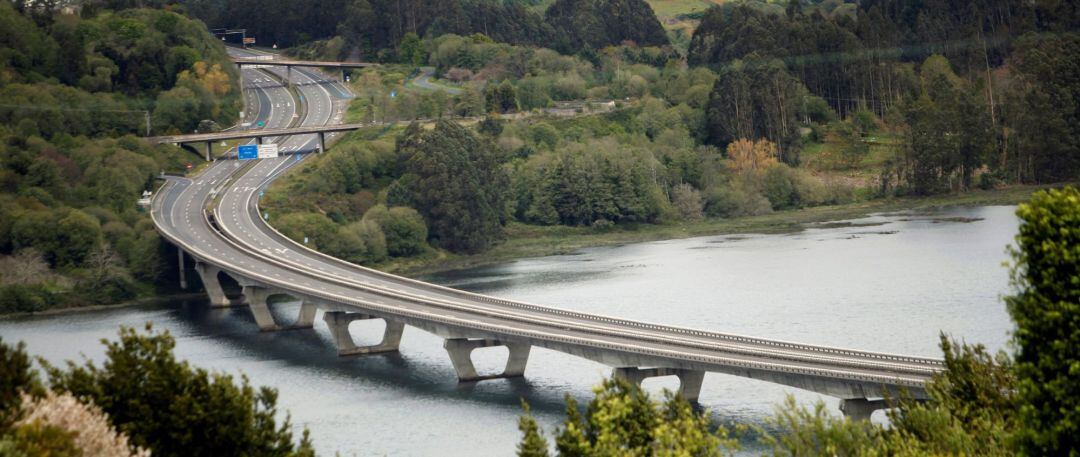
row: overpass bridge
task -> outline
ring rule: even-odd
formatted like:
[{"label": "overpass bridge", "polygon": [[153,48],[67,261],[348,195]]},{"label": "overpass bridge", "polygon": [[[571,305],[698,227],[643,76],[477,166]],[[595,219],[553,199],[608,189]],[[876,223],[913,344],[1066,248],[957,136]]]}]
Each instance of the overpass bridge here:
[{"label": "overpass bridge", "polygon": [[375,63],[361,62],[326,61],[316,61],[289,59],[279,59],[277,55],[271,54],[259,54],[248,56],[232,56],[231,61],[241,69],[245,67],[256,68],[283,67],[287,70],[282,80],[289,86],[293,85],[292,71],[293,67],[302,67],[341,70],[341,81],[347,81],[346,75],[348,71],[352,69],[373,67],[380,65]]},{"label": "overpass bridge", "polygon": [[[153,200],[151,214],[158,231],[181,250],[181,264],[186,256],[195,259],[195,268],[214,306],[247,305],[262,332],[312,327],[320,311],[340,355],[366,355],[398,350],[404,326],[412,326],[439,336],[460,382],[524,375],[533,346],[558,351],[609,365],[615,374],[636,383],[653,376],[677,376],[680,380],[679,392],[690,400],[697,400],[707,372],[747,377],[841,398],[841,410],[852,417],[868,417],[873,410],[885,407],[883,397],[905,394],[917,399],[926,399],[925,382],[943,367],[940,360],[766,339],[637,321],[515,301],[448,288],[366,268],[315,252],[275,231],[263,218],[257,202],[261,190],[303,158],[284,157],[250,162],[219,160],[195,178],[170,178]],[[508,348],[506,367],[499,373],[480,373],[472,363],[471,351],[496,345]],[[350,321],[380,319],[386,324],[379,344],[358,347],[349,330]],[[278,322],[271,311],[274,296],[290,296],[303,302],[294,322]],[[241,300],[229,300],[221,286],[222,275],[232,277],[243,289]],[[307,101],[334,106],[319,97],[333,97],[318,84],[303,87]],[[308,109],[303,122],[311,131],[329,123],[329,117],[312,119]],[[315,141],[295,136],[282,139],[276,139],[299,148]]]},{"label": "overpass bridge", "polygon": [[145,138],[152,144],[182,144],[205,143],[205,161],[211,161],[214,142],[236,139],[253,139],[259,144],[263,144],[264,140],[271,138],[313,134],[317,135],[319,150],[326,151],[326,134],[354,131],[374,124],[359,124],[343,124],[313,125],[293,127],[252,129],[248,130],[234,130],[211,133],[171,135]]}]

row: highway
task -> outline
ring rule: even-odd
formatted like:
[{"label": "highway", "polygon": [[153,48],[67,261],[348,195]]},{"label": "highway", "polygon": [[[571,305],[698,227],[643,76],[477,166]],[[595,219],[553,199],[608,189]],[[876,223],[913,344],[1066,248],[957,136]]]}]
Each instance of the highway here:
[{"label": "highway", "polygon": [[[903,390],[917,398],[925,398],[924,382],[942,367],[940,360],[795,343],[653,324],[512,301],[455,290],[357,266],[308,249],[275,231],[261,216],[257,201],[261,190],[303,158],[299,154],[248,162],[220,159],[194,179],[172,178],[154,199],[153,213],[155,224],[164,237],[202,263],[214,266],[254,288],[291,295],[316,305],[325,312],[349,312],[412,325],[452,340],[470,339],[549,348],[619,367],[650,367],[699,373],[718,372],[766,380],[852,400],[878,398]],[[340,122],[342,103],[348,91],[310,71],[291,71],[299,98],[294,102],[293,95],[264,70],[244,69],[249,111],[269,129],[295,125],[315,126]],[[276,139],[284,152],[310,151],[319,143],[314,134]]]}]

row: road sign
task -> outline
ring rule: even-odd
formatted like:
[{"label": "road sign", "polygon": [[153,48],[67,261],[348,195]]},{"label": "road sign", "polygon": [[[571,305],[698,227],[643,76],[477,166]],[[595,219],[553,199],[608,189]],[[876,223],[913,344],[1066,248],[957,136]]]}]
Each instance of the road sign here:
[{"label": "road sign", "polygon": [[246,37],[244,38],[243,39],[243,44],[254,44],[256,43],[256,39],[253,37]]},{"label": "road sign", "polygon": [[258,121],[256,125],[261,128],[265,126],[265,122],[263,121]]},{"label": "road sign", "polygon": [[246,160],[255,159],[259,157],[259,147],[256,145],[241,145],[238,149],[238,160]]},{"label": "road sign", "polygon": [[396,91],[392,91],[390,94],[391,99],[396,97]]},{"label": "road sign", "polygon": [[259,159],[275,158],[279,156],[278,145],[279,144],[273,143],[258,145],[258,151],[257,155]]}]

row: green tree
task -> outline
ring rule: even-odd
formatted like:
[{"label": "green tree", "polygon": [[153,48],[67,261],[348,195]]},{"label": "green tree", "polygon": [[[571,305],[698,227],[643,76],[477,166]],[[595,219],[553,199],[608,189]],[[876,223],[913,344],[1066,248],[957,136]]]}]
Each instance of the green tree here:
[{"label": "green tree", "polygon": [[549,457],[548,443],[535,420],[530,413],[530,409],[528,404],[522,401],[522,406],[524,410],[524,414],[519,418],[518,425],[518,429],[523,433],[523,440],[518,444],[517,457]]},{"label": "green tree", "polygon": [[508,80],[504,80],[501,84],[490,84],[485,91],[486,103],[487,112],[509,113],[517,111],[519,107],[517,91],[513,84]]},{"label": "green tree", "polygon": [[[695,411],[685,399],[666,391],[664,402],[655,402],[639,387],[619,378],[610,378],[594,389],[595,397],[588,405],[584,417],[571,397],[566,397],[566,419],[562,428],[556,431],[556,447],[560,456],[569,457],[631,455],[682,456],[719,456],[736,447],[736,442],[727,438],[727,430],[722,427],[714,432],[705,413]],[[526,407],[526,413],[519,421],[519,428],[523,433],[523,441],[518,445],[519,455],[546,455],[546,445]],[[542,444],[545,453],[538,453]],[[525,454],[525,449],[535,453]]]},{"label": "green tree", "polygon": [[363,220],[375,222],[382,230],[386,238],[386,251],[391,256],[398,257],[415,255],[423,252],[427,247],[428,230],[423,218],[416,210],[408,207],[398,207],[387,208],[382,205],[377,205],[366,212]]},{"label": "green tree", "polygon": [[30,359],[25,350],[25,345],[21,342],[13,346],[6,344],[0,337],[0,434],[8,427],[15,418],[16,409],[21,402],[21,394],[35,392],[41,388]]},{"label": "green tree", "polygon": [[1018,350],[1016,357],[1016,370],[1021,401],[1019,439],[1022,451],[1030,455],[1076,455],[1080,446],[1080,333],[1080,268],[1080,191],[1071,186],[1061,189],[1036,192],[1029,203],[1020,205],[1017,214],[1022,221],[1013,254],[1014,263],[1012,278],[1017,290],[1016,294],[1006,298],[1009,312],[1017,326],[1013,337]]},{"label": "green tree", "polygon": [[423,43],[416,33],[410,32],[404,35],[399,45],[399,56],[402,63],[410,64],[414,66],[419,66],[424,62],[426,55]]},{"label": "green tree", "polygon": [[306,432],[298,444],[294,444],[289,419],[278,425],[276,404],[277,394],[273,388],[253,388],[243,376],[238,384],[230,375],[208,372],[177,360],[173,353],[175,341],[168,332],[154,332],[148,323],[147,334],[140,334],[133,328],[121,327],[118,341],[103,341],[106,347],[106,360],[100,367],[92,362],[80,367],[69,361],[66,370],[46,365],[52,388],[68,391],[101,407],[118,430],[128,435],[134,445],[147,448],[158,456],[224,455],[314,456]]},{"label": "green tree", "polygon": [[502,226],[505,222],[506,192],[508,180],[498,148],[488,140],[481,138],[454,122],[439,120],[433,131],[424,131],[417,125],[411,125],[398,140],[399,155],[406,158],[406,171],[418,178],[410,183],[411,200],[427,222],[431,239],[443,247],[458,252],[480,252],[502,237]]}]

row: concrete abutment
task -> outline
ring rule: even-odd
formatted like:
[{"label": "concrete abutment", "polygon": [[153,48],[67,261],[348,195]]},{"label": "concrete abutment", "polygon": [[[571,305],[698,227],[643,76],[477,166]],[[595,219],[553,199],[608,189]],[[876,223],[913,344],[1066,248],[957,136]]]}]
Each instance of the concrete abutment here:
[{"label": "concrete abutment", "polygon": [[379,319],[378,317],[362,313],[354,313],[338,311],[326,311],[323,315],[323,320],[327,325],[338,351],[338,356],[364,355],[398,351],[405,324],[389,319],[384,319],[386,325],[381,342],[375,345],[365,346],[357,346],[349,329],[350,323],[357,320]]},{"label": "concrete abutment", "polygon": [[[531,347],[527,344],[501,341],[490,339],[475,339],[453,338],[444,340],[444,348],[446,349],[460,381],[462,382],[501,378],[519,377],[524,375]],[[507,363],[502,373],[490,375],[482,375],[478,374],[471,358],[471,353],[475,348],[505,346],[509,352]]]}]

